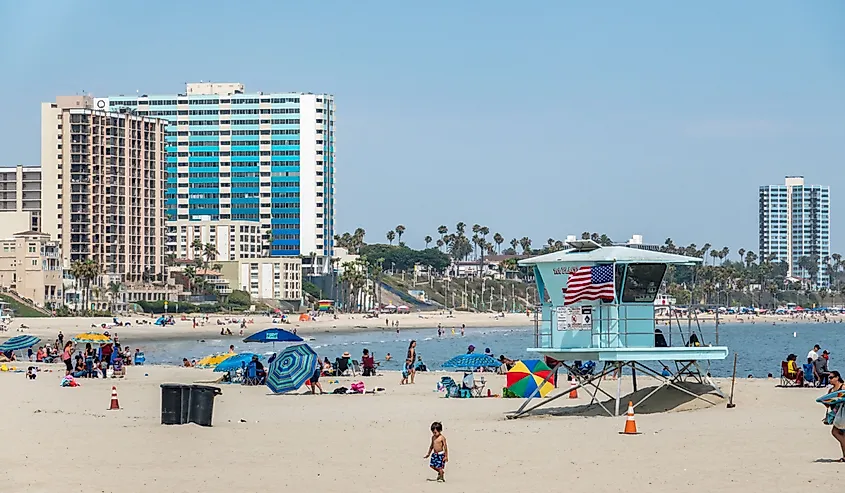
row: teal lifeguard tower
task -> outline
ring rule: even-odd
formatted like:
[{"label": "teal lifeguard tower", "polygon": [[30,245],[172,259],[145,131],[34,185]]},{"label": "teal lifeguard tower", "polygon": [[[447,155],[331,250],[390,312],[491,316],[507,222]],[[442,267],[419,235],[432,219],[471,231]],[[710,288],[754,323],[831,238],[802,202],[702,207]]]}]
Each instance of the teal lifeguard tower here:
[{"label": "teal lifeguard tower", "polygon": [[[534,347],[528,348],[528,352],[536,353],[553,362],[553,369],[564,368],[578,380],[576,388],[591,387],[591,402],[597,402],[609,415],[619,415],[621,386],[618,382],[616,395],[612,396],[600,387],[603,377],[630,367],[636,392],[636,371],[656,378],[660,384],[656,389],[635,403],[635,407],[653,395],[661,388],[670,386],[697,398],[701,396],[677,384],[691,379],[698,383],[708,385],[721,396],[722,392],[699,363],[725,359],[728,355],[728,347],[706,345],[699,323],[688,323],[685,329],[676,314],[674,327],[670,314],[666,325],[658,326],[655,316],[655,300],[669,265],[696,265],[702,259],[623,246],[603,247],[590,240],[568,241],[569,249],[519,261],[520,265],[533,267],[538,293],[542,293],[542,303],[535,314]],[[533,395],[511,417],[521,416],[567,393],[569,388],[564,393],[544,399],[529,408]],[[616,401],[614,413],[607,409],[596,397],[599,392]],[[582,362],[595,362],[594,371],[585,371]],[[670,363],[675,371],[664,371]],[[660,371],[648,365],[659,365]]]}]

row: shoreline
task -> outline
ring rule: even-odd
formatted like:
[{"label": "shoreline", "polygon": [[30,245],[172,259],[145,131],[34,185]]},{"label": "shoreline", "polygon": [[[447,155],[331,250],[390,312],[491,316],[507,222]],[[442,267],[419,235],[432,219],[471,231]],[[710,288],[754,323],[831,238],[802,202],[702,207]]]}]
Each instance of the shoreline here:
[{"label": "shoreline", "polygon": [[[439,324],[444,330],[459,332],[462,325],[467,329],[486,328],[518,328],[532,330],[534,323],[533,314],[527,316],[523,313],[507,313],[503,318],[491,313],[454,312],[451,316],[446,311],[384,315],[378,318],[367,318],[360,314],[323,315],[312,321],[299,321],[288,323],[274,323],[274,318],[259,314],[234,316],[210,315],[206,323],[204,317],[196,316],[197,328],[193,327],[194,316],[184,320],[177,318],[174,325],[163,327],[152,324],[158,316],[136,315],[128,317],[118,317],[118,320],[131,322],[131,326],[118,326],[105,329],[121,338],[129,341],[154,342],[196,340],[224,337],[240,339],[260,330],[272,327],[284,328],[305,337],[329,334],[333,335],[372,332],[390,333],[396,330],[392,322],[399,322],[399,329],[423,329],[436,330]],[[111,324],[113,319],[105,317],[69,317],[65,318],[44,317],[40,318],[16,318],[9,326],[9,331],[0,332],[0,341],[19,335],[25,334],[38,336],[45,342],[54,341],[60,330],[66,341],[77,334],[90,331],[103,332],[102,324]],[[720,325],[764,324],[777,326],[804,323],[822,323],[833,324],[842,323],[845,317],[839,315],[829,316],[827,322],[817,318],[776,315],[739,316],[729,315],[718,319]],[[715,325],[715,317],[698,317],[699,325],[711,327]],[[239,335],[239,321],[245,317],[248,321],[243,337]],[[659,316],[656,320],[659,326],[667,325],[668,318]],[[233,331],[231,336],[220,334],[221,327]],[[679,322],[685,327],[688,319],[682,317]],[[677,321],[673,319],[671,325],[676,326]],[[21,332],[21,323],[27,327]],[[148,321],[137,325],[135,321]],[[696,319],[690,319],[695,326]],[[225,322],[219,326],[218,321]]]}]

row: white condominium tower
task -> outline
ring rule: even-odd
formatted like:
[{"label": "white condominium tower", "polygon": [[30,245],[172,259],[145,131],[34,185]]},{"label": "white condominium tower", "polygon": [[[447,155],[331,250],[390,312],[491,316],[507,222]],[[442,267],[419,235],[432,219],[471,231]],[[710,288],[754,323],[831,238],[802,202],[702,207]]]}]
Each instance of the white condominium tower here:
[{"label": "white condominium tower", "polygon": [[788,263],[788,277],[806,280],[816,287],[829,287],[829,279],[827,264],[831,253],[830,242],[830,190],[828,186],[805,185],[803,176],[787,176],[784,185],[771,185],[761,186],[759,190],[759,246],[761,257],[773,256],[778,261]]}]

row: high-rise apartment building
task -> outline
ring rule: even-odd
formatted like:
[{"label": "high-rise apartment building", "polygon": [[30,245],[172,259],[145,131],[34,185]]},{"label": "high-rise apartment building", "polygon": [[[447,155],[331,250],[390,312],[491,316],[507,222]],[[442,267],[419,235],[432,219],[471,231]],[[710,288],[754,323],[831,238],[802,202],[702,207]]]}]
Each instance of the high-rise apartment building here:
[{"label": "high-rise apartment building", "polygon": [[130,283],[157,279],[164,274],[165,224],[164,198],[166,158],[165,143],[166,120],[125,111],[112,111],[101,106],[91,96],[66,96],[57,98],[56,103],[42,103],[41,113],[42,211],[42,231],[60,242],[64,266],[68,268],[74,261],[95,260],[109,280]]},{"label": "high-rise apartment building", "polygon": [[[830,190],[828,186],[805,185],[803,176],[787,176],[784,185],[761,186],[759,192],[759,247],[762,257],[773,256],[777,261],[788,262],[788,277],[808,280],[817,287],[829,287],[829,274],[826,267],[831,253],[830,244]],[[807,265],[811,260],[815,267]]]},{"label": "high-rise apartment building", "polygon": [[[173,254],[183,248],[183,233],[199,224],[221,221],[240,232],[242,227],[259,226],[272,256],[306,256],[305,268],[315,273],[328,271],[333,250],[334,222],[334,153],[335,109],[333,96],[326,94],[294,93],[245,93],[243,83],[188,83],[184,93],[167,95],[116,96],[96,101],[100,108],[130,110],[141,116],[165,118],[171,121],[167,137],[168,173],[166,199],[169,231],[168,245]],[[235,251],[239,260],[242,250],[233,246],[226,251]]]},{"label": "high-rise apartment building", "polygon": [[0,167],[0,223],[7,234],[0,233],[0,239],[8,239],[10,234],[28,231],[40,231],[41,197],[41,168],[36,166],[26,166],[18,165],[14,167]]}]

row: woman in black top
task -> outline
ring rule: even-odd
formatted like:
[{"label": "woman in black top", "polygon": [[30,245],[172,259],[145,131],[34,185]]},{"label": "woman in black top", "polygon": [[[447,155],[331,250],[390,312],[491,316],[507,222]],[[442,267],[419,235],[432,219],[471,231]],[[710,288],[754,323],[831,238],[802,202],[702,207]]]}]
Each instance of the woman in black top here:
[{"label": "woman in black top", "polygon": [[411,339],[409,346],[406,358],[406,366],[409,373],[409,382],[413,385],[416,369],[415,371],[416,351],[416,341]]}]

